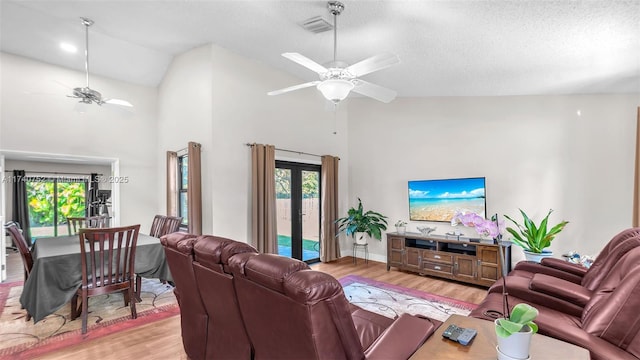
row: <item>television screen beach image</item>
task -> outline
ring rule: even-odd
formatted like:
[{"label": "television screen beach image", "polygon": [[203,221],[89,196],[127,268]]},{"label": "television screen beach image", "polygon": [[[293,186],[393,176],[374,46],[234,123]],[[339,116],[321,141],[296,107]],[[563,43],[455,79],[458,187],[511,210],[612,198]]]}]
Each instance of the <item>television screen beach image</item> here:
[{"label": "television screen beach image", "polygon": [[485,177],[478,177],[476,178],[444,179],[436,180],[421,180],[408,182],[409,201],[410,221],[425,221],[450,222],[457,211],[472,212],[485,217],[486,210],[485,191]]}]

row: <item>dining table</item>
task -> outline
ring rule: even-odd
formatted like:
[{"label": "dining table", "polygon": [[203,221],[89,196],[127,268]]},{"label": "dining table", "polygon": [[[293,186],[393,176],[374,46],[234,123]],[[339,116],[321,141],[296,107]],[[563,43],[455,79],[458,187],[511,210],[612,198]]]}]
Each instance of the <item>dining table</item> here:
[{"label": "dining table", "polygon": [[[70,301],[82,284],[80,239],[78,235],[48,237],[38,238],[32,247],[33,267],[24,285],[20,299],[21,305],[29,312],[35,323],[55,312]],[[135,258],[135,274],[147,278],[156,278],[169,281],[173,281],[166,261],[164,249],[159,238],[140,233],[138,237]]]}]

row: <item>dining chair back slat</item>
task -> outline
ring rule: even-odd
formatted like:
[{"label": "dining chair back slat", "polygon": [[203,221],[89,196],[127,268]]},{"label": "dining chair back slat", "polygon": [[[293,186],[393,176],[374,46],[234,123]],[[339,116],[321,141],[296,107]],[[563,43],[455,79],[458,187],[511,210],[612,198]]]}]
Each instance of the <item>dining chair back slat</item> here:
[{"label": "dining chair back slat", "polygon": [[163,215],[155,215],[154,219],[153,219],[149,235],[160,238],[159,237],[163,235],[162,234],[163,229],[167,216]]},{"label": "dining chair back slat", "polygon": [[[71,319],[75,319],[78,315],[82,315],[82,334],[87,332],[88,297],[116,292],[123,292],[125,306],[130,305],[133,320],[137,317],[135,305],[135,288],[134,284],[135,276],[135,254],[140,225],[123,227],[111,228],[83,228],[79,230],[79,237],[81,253],[82,285],[71,300],[72,312]],[[81,296],[81,310],[77,305],[77,300]]]},{"label": "dining chair back slat", "polygon": [[76,235],[81,228],[102,228],[107,226],[107,222],[108,218],[106,215],[98,215],[100,216],[82,217],[67,217],[67,223],[68,231],[69,235]]},{"label": "dining chair back slat", "polygon": [[163,225],[161,236],[176,232],[178,231],[183,219],[182,217],[168,216],[166,216],[164,226]]}]

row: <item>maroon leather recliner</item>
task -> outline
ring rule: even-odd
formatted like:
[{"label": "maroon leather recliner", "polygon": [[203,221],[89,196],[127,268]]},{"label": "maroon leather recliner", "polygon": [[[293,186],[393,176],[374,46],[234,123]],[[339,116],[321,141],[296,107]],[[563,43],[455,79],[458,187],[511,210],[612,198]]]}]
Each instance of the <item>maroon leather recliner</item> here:
[{"label": "maroon leather recliner", "polygon": [[199,236],[194,246],[195,261],[193,263],[193,267],[197,284],[208,318],[208,331],[206,341],[206,359],[252,359],[252,347],[246,332],[243,320],[238,305],[232,276],[228,270],[227,261],[232,255],[247,253],[256,255],[258,250],[247,244],[220,237],[206,235]]},{"label": "maroon leather recliner", "polygon": [[264,359],[408,359],[433,332],[438,324],[426,319],[404,314],[394,321],[348,304],[339,281],[326,273],[310,270],[304,262],[276,255],[244,253],[229,257],[229,266],[232,272],[241,313],[257,360]]},{"label": "maroon leather recliner", "polygon": [[620,280],[620,271],[615,268],[621,268],[627,264],[640,264],[640,237],[626,239],[618,244],[600,264],[594,271],[587,272],[579,284],[542,273],[533,274],[532,278],[520,276],[519,273],[514,273],[502,280],[496,281],[489,289],[488,293],[502,293],[506,283],[507,293],[532,303],[541,304],[553,309],[576,316],[580,316],[585,306],[603,283],[609,287],[616,287]]},{"label": "maroon leather recliner", "polygon": [[193,247],[196,240],[196,235],[175,232],[161,237],[160,240],[164,248],[166,257],[175,286],[174,292],[180,306],[181,328],[184,349],[190,359],[196,360],[205,359],[205,354],[208,325],[208,316],[205,310],[196,281],[193,269]]},{"label": "maroon leather recliner", "polygon": [[605,265],[607,259],[612,251],[620,244],[628,239],[640,236],[640,227],[637,227],[624,230],[617,234],[608,242],[595,259],[591,267],[587,269],[581,265],[568,262],[561,259],[553,258],[545,258],[539,263],[523,261],[516,264],[511,274],[530,278],[537,273],[542,273],[576,283],[581,284],[585,275],[588,279],[593,274],[600,272],[601,267]]},{"label": "maroon leather recliner", "polygon": [[[593,360],[628,359],[637,360],[640,356],[640,265],[632,261],[626,261],[620,266],[614,267],[608,277],[592,295],[579,317],[546,307],[544,303],[540,304],[533,304],[518,297],[508,296],[510,307],[522,302],[529,303],[538,309],[539,314],[535,321],[538,325],[540,334],[549,336],[578,345],[589,350]],[[503,303],[503,295],[499,293],[489,293],[477,308],[471,312],[470,316],[491,320],[501,315]]]}]

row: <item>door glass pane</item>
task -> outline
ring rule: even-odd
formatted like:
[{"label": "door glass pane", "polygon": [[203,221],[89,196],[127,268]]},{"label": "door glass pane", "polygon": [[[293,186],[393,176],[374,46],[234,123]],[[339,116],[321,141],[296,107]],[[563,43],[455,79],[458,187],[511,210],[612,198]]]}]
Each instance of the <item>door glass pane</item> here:
[{"label": "door glass pane", "polygon": [[319,258],[320,254],[320,244],[319,240],[320,230],[319,212],[320,208],[319,187],[320,185],[319,172],[315,171],[302,171],[302,236],[303,240],[302,249],[302,261]]},{"label": "door glass pane", "polygon": [[275,173],[276,195],[276,208],[277,224],[278,246],[278,254],[283,256],[292,257],[291,232],[291,170],[289,169],[276,168]]},{"label": "door glass pane", "polygon": [[27,181],[26,185],[29,211],[30,232],[32,238],[47,236],[55,236],[54,221],[54,211],[55,207],[54,198],[54,183],[51,181]]},{"label": "door glass pane", "polygon": [[85,194],[86,186],[84,182],[63,182],[57,181],[57,200],[58,202],[56,207],[58,211],[57,227],[58,227],[57,236],[68,235],[68,228],[66,219],[69,217],[82,217],[86,216],[85,207]]}]

